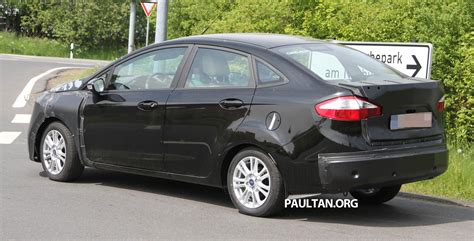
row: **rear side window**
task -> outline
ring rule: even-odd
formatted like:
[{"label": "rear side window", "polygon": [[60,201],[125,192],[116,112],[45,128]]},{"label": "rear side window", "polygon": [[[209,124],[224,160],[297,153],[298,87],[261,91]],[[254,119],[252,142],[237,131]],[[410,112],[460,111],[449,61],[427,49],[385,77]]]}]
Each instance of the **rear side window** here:
[{"label": "rear side window", "polygon": [[249,58],[246,56],[221,50],[203,48],[199,48],[193,62],[188,74],[185,86],[185,88],[217,88],[240,87],[248,87],[251,83],[251,75]]},{"label": "rear side window", "polygon": [[263,84],[264,85],[269,84],[273,84],[277,83],[284,82],[284,78],[273,70],[268,66],[259,61],[257,61],[256,65],[257,69],[258,79],[259,84]]},{"label": "rear side window", "polygon": [[334,44],[302,44],[298,45],[294,45],[277,48],[278,51],[298,62],[326,81],[350,81],[354,82],[367,81],[379,81],[400,79],[406,76],[399,72],[378,61],[373,59],[365,54],[352,49]]}]

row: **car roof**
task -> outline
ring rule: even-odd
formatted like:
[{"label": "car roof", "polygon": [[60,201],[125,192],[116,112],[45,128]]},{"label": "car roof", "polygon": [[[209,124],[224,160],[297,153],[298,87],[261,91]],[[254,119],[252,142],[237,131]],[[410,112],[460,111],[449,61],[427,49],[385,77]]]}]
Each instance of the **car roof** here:
[{"label": "car roof", "polygon": [[221,41],[224,42],[232,42],[236,44],[253,45],[268,49],[288,45],[298,44],[317,43],[324,43],[324,41],[314,39],[300,36],[296,36],[279,34],[257,33],[227,33],[223,34],[215,34],[201,35],[185,37],[167,41],[169,44],[176,43],[204,43],[208,41],[216,43]]}]

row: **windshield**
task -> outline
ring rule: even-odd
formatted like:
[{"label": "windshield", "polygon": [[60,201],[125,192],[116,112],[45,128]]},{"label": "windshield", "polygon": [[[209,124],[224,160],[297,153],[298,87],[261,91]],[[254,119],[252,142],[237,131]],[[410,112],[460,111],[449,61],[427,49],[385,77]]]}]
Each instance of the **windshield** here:
[{"label": "windshield", "polygon": [[325,81],[350,81],[354,82],[369,81],[378,81],[399,79],[406,77],[401,73],[374,59],[362,53],[352,49],[334,44],[301,44],[276,48],[276,50],[292,58],[313,72]]}]

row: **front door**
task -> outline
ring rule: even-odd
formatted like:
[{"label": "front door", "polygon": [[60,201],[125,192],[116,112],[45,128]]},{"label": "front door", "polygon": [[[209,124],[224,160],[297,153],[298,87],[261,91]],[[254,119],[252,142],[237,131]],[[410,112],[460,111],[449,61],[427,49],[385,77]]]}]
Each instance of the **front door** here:
[{"label": "front door", "polygon": [[246,116],[249,111],[255,88],[250,62],[250,56],[229,50],[199,47],[191,64],[187,69],[187,73],[183,74],[179,85],[170,96],[167,103],[164,139],[165,149],[165,171],[179,174],[206,177],[215,169],[216,164],[215,160],[220,154],[234,132]]},{"label": "front door", "polygon": [[91,94],[86,101],[83,111],[84,125],[84,141],[87,158],[94,162],[129,167],[152,170],[163,170],[163,154],[164,150],[162,140],[166,101],[177,81],[179,72],[186,52],[187,47],[173,47],[146,52],[116,65],[109,73],[110,77],[106,78],[106,90],[98,95]]}]

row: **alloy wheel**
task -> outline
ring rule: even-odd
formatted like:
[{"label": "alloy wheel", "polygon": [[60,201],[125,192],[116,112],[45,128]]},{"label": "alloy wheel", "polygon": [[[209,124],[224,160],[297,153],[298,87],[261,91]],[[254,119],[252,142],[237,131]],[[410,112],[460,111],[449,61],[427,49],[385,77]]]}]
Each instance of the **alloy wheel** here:
[{"label": "alloy wheel", "polygon": [[47,134],[44,141],[43,148],[43,158],[44,164],[48,172],[54,175],[58,174],[63,170],[66,160],[66,144],[64,138],[59,131],[55,130],[50,130]]},{"label": "alloy wheel", "polygon": [[262,160],[254,156],[249,156],[240,160],[234,169],[232,181],[233,183],[233,191],[239,202],[247,208],[257,208],[264,204],[269,195],[271,185],[270,176],[268,169]]}]

